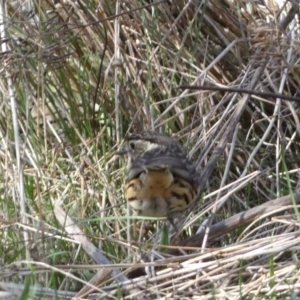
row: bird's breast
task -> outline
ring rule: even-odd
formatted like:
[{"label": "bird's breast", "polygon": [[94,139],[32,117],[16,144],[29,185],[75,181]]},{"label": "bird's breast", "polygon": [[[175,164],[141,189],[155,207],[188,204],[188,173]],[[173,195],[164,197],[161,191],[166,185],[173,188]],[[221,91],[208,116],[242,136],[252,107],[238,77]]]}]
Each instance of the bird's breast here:
[{"label": "bird's breast", "polygon": [[171,215],[175,217],[183,213],[191,204],[195,196],[195,192],[191,184],[185,180],[179,177],[175,177],[167,172],[145,172],[139,175],[140,176],[129,181],[125,187],[125,195],[127,200],[137,215],[155,217],[166,217]]}]

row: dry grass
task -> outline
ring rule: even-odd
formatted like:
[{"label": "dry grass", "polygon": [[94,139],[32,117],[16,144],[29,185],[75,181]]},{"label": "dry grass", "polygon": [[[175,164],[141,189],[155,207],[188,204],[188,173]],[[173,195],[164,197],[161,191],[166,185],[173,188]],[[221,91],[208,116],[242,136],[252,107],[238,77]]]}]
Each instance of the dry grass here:
[{"label": "dry grass", "polygon": [[[201,224],[207,228],[234,215],[283,196],[296,194],[299,170],[300,35],[298,6],[289,2],[285,5],[271,0],[268,6],[248,1],[160,1],[156,3],[140,0],[124,1],[119,4],[114,1],[40,1],[32,4],[17,0],[2,8],[0,93],[3,100],[0,104],[0,161],[2,170],[0,174],[1,260],[0,291],[6,291],[11,299],[46,298],[70,299],[96,274],[101,278],[90,282],[98,288],[77,298],[131,299],[295,299],[300,295],[299,267],[299,219],[297,194],[288,205],[274,207],[274,212],[241,223],[228,232],[211,239],[207,236],[195,241],[201,234]],[[127,133],[150,128],[165,131],[181,142],[200,170],[202,193],[191,212],[181,220],[181,235],[169,244],[167,231],[163,221],[150,224],[139,243],[132,241],[130,237],[132,219],[128,215],[122,189],[124,183],[125,163],[113,154]],[[179,85],[194,85],[239,88],[278,95],[251,95],[222,90],[180,90]],[[294,96],[295,101],[284,101],[279,95]],[[137,267],[147,271],[142,276],[132,271]],[[58,222],[60,209],[68,214]]]}]

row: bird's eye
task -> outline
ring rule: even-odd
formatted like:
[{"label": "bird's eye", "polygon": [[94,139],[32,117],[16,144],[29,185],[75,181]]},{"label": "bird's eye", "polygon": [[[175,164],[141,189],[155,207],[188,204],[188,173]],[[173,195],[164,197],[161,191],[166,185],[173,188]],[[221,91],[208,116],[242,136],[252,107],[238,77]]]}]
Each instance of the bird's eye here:
[{"label": "bird's eye", "polygon": [[131,142],[129,145],[132,150],[136,149],[135,148],[135,143]]}]

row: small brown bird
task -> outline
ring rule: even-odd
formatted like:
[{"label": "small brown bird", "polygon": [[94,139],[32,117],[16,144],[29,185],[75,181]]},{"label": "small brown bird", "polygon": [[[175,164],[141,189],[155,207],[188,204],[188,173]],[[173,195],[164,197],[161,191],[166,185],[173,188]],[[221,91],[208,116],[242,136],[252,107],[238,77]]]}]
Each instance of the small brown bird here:
[{"label": "small brown bird", "polygon": [[135,215],[155,217],[166,217],[173,223],[173,218],[181,215],[184,211],[190,207],[198,191],[198,174],[193,163],[187,158],[178,142],[164,134],[150,131],[146,131],[139,134],[133,134],[126,138],[124,147],[115,154],[128,154],[126,186],[125,184],[125,196],[130,205],[133,209]]}]

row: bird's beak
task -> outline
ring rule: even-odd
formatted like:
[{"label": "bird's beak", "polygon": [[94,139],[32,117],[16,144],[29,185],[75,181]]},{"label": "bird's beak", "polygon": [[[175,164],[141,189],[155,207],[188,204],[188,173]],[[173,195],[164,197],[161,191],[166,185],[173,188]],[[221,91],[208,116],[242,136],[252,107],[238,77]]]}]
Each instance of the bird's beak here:
[{"label": "bird's beak", "polygon": [[123,155],[128,153],[128,150],[127,150],[123,148],[119,149],[119,150],[115,152],[115,155]]}]

